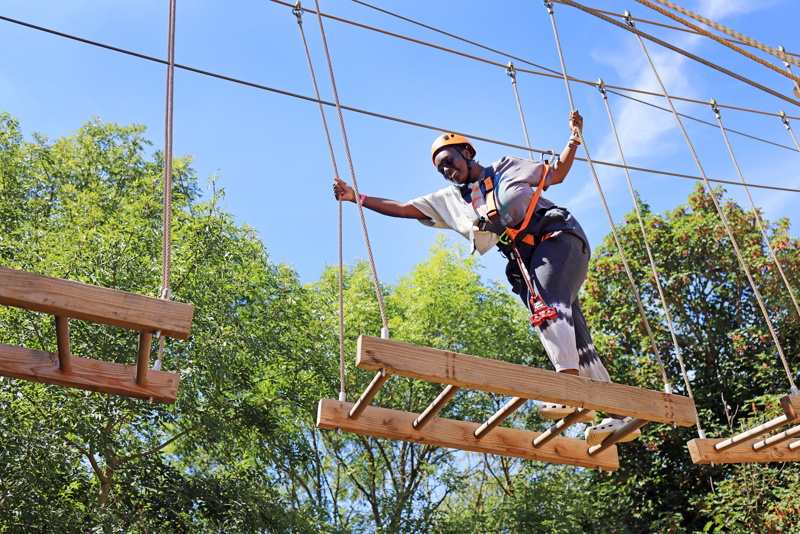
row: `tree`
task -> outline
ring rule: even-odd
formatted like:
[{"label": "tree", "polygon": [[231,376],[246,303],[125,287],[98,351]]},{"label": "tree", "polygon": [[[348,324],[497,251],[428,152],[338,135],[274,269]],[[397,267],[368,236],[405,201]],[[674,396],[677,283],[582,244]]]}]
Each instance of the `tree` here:
[{"label": "tree", "polygon": [[[724,406],[741,407],[733,423],[733,431],[759,424],[775,413],[777,396],[788,389],[785,373],[763,317],[731,247],[709,193],[699,184],[686,204],[664,214],[655,214],[643,205],[643,218],[665,293],[666,304],[675,323],[678,342],[689,376],[701,423],[709,437],[732,435]],[[648,424],[640,440],[620,447],[621,469],[610,475],[595,475],[599,493],[617,495],[612,516],[630,532],[655,531],[693,531],[726,523],[745,485],[743,475],[756,467],[692,465],[684,443],[696,436],[696,429],[674,429]],[[661,389],[659,372],[618,254],[610,237],[595,252],[585,290],[585,311],[601,353],[607,354],[611,375],[621,382],[650,389]],[[715,189],[745,260],[756,280],[792,369],[797,369],[800,321],[762,241],[754,215],[731,201],[723,201],[722,191]],[[687,394],[665,320],[635,213],[631,213],[618,229],[664,363],[677,394]],[[784,219],[774,224],[765,221],[768,237],[795,291],[800,285],[800,243],[788,235],[789,221]],[[768,492],[761,483],[750,495],[759,505],[737,515],[735,520],[763,532],[771,528],[762,512],[773,509],[773,516],[791,516],[797,503],[781,501],[782,491]],[[791,480],[779,474],[780,466],[757,467],[765,473],[763,480]]]},{"label": "tree", "polygon": [[[253,229],[235,225],[232,217],[218,206],[225,193],[221,189],[203,200],[188,157],[174,160],[173,298],[196,305],[190,341],[166,341],[165,368],[181,372],[178,402],[173,406],[0,378],[0,531],[107,532],[305,531],[318,532],[320,527],[305,511],[286,506],[275,471],[262,469],[271,461],[265,451],[292,449],[282,430],[282,417],[313,377],[307,370],[314,351],[301,325],[309,313],[305,293],[290,268],[272,264]],[[161,154],[148,161],[142,126],[123,127],[94,120],[84,125],[75,135],[51,142],[40,134],[25,143],[17,122],[5,113],[0,118],[0,257],[6,266],[156,296],[160,282]],[[73,354],[129,364],[135,361],[136,334],[114,328],[72,321]],[[0,342],[55,351],[54,327],[49,318],[23,310],[3,307],[0,311]]]}]

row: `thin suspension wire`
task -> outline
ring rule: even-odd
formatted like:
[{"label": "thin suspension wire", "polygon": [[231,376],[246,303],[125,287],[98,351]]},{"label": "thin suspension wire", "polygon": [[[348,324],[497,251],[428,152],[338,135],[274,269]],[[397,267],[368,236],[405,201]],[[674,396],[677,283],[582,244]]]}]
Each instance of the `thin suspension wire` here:
[{"label": "thin suspension wire", "polygon": [[360,196],[359,193],[355,173],[347,139],[343,117],[336,87],[332,65],[323,26],[322,17],[320,13],[318,0],[314,0],[317,13],[317,17],[319,25],[333,91],[343,139],[351,176],[353,183],[353,187],[366,245],[376,293],[378,299],[381,316],[384,331],[388,332],[388,322],[383,298],[372,252],[370,244]]},{"label": "thin suspension wire", "polygon": [[[0,20],[2,20],[87,44],[166,65],[167,61],[161,59],[82,38],[9,18],[1,15]],[[293,93],[195,68],[175,63],[176,68],[223,80],[269,91],[284,95],[316,102],[314,99]],[[606,84],[607,90],[615,89],[664,98],[663,95],[643,90]],[[718,103],[718,107],[752,113],[777,116],[779,114]],[[399,122],[413,123],[390,117],[368,112],[352,107],[342,106],[343,109],[371,115]],[[522,69],[516,69],[517,71],[546,77],[561,78],[560,74],[555,75]],[[678,96],[672,96],[673,100],[680,100],[705,105],[706,102]],[[573,78],[569,79],[574,82],[594,86],[594,82]],[[290,4],[279,0],[270,0],[276,3],[294,8],[294,4]],[[340,19],[323,14],[324,17],[328,17],[341,22],[351,23],[345,19]],[[487,63],[502,67],[504,65],[486,60]],[[444,131],[441,127],[429,127],[433,130]],[[775,144],[756,137],[751,138],[768,143]],[[316,13],[312,10],[303,8],[305,12]],[[335,104],[322,101],[326,105],[334,106]],[[789,118],[800,120],[800,117],[789,116]],[[444,48],[447,52],[458,53]],[[739,132],[732,131],[740,135],[746,135]],[[368,29],[379,30],[365,26]],[[640,102],[643,101],[627,97]],[[551,70],[544,67],[540,67],[546,70]]]},{"label": "thin suspension wire", "polygon": [[525,137],[530,157],[533,161],[534,158],[528,133],[517,86],[516,77],[516,72],[511,61],[509,62],[506,70],[507,74],[511,79],[521,119]]},{"label": "thin suspension wire", "polygon": [[[759,213],[754,203],[746,185],[745,184],[744,189],[754,214],[765,244],[776,266],[799,316],[800,316],[800,308],[790,285],[785,275],[782,267],[771,245]],[[744,183],[744,179],[735,157],[730,143],[724,129],[722,127],[721,114],[712,99],[711,108],[719,124],[725,141],[740,180]]]},{"label": "thin suspension wire", "polygon": [[[701,35],[712,39],[756,62],[790,79],[796,83],[800,83],[800,78],[796,77],[789,71],[788,73],[776,66],[730,42],[728,40],[718,36],[646,0],[636,0],[637,2],[666,16],[694,30]],[[676,6],[670,2],[665,2],[662,0],[655,0],[661,3],[674,8],[672,9],[683,10],[678,6]],[[716,24],[709,21],[704,23],[711,25]],[[781,57],[789,57],[781,53]],[[770,53],[766,48],[760,48]],[[797,61],[793,58],[789,58],[794,62]],[[775,53],[780,53],[776,49]],[[769,50],[775,50],[770,48]],[[707,21],[707,19],[702,20]]]},{"label": "thin suspension wire", "polygon": [[[170,0],[169,8],[167,70],[166,81],[165,116],[164,184],[163,197],[163,223],[162,262],[162,275],[161,298],[169,300],[171,296],[170,286],[171,282],[172,218],[172,188],[173,118],[174,96],[174,72],[175,66],[174,57],[176,0]],[[159,345],[157,358],[153,365],[155,370],[161,370],[165,341],[165,337],[159,334]]]},{"label": "thin suspension wire", "polygon": [[[338,277],[339,333],[340,377],[340,397],[346,396],[345,377],[344,332],[343,273],[343,224],[342,201],[339,197],[338,202]],[[332,163],[335,178],[339,180],[339,174],[331,139],[319,92],[317,83],[302,23],[303,9],[299,0],[292,12],[296,17],[316,97]]]},{"label": "thin suspension wire", "polygon": [[734,78],[740,81],[757,88],[776,97],[796,105],[800,106],[800,101],[793,99],[722,67],[688,52],[635,28],[614,20],[604,15],[579,4],[571,0],[561,0],[561,3],[574,7],[612,24],[632,32],[641,38],[641,36],[675,52]]},{"label": "thin suspension wire", "polygon": [[[698,15],[667,0],[654,0],[657,2],[713,28],[739,40],[747,44],[797,66],[800,66],[800,61],[790,56],[781,50],[770,47],[741,34],[722,25],[714,21]],[[685,23],[679,20],[673,19],[679,22]]]},{"label": "thin suspension wire", "polygon": [[[710,196],[719,214],[724,227],[733,247],[740,265],[745,273],[766,321],[784,366],[793,392],[797,391],[789,366],[762,299],[749,270],[740,252],[732,231],[726,217],[706,176],[698,157],[667,92],[641,38],[637,33],[637,38],[657,80],[685,138],[700,172]],[[627,24],[633,24],[631,20]]]},{"label": "thin suspension wire", "polygon": [[[616,227],[605,199],[603,191],[595,170],[587,147],[581,131],[577,129],[586,156],[586,160],[589,166],[609,221],[617,248],[637,302],[643,323],[650,339],[653,352],[659,366],[665,388],[669,393],[671,386],[649,325],[638,290],[618,235]],[[575,110],[574,103],[568,78],[555,20],[552,2],[544,0],[544,4],[547,8],[551,20],[558,52],[571,110]]]},{"label": "thin suspension wire", "polygon": [[792,128],[791,128],[787,117],[785,113],[781,110],[779,114],[785,127],[789,132],[796,146],[798,151],[800,151],[800,144],[798,144],[798,141],[793,132]]},{"label": "thin suspension wire", "polygon": [[[647,235],[646,229],[641,212],[639,202],[635,194],[629,172],[626,167],[625,173],[632,199],[636,212],[652,272],[657,288],[668,327],[671,336],[689,398],[693,398],[693,394],[681,352],[658,272]],[[600,79],[598,86],[607,111],[614,136],[623,165],[626,165],[625,159],[608,100],[605,88]],[[700,437],[704,436],[698,412],[695,408],[696,421]]]},{"label": "thin suspension wire", "polygon": [[[632,20],[646,24],[652,25],[692,34],[697,34],[697,32],[687,28],[657,22],[641,18],[633,17]],[[594,8],[589,8],[597,12],[612,16],[618,16],[618,13]],[[736,44],[754,47],[757,47],[737,39],[729,39],[728,40]],[[791,56],[800,57],[800,55],[779,50],[785,54]],[[567,4],[561,0],[552,0],[554,3]]]}]

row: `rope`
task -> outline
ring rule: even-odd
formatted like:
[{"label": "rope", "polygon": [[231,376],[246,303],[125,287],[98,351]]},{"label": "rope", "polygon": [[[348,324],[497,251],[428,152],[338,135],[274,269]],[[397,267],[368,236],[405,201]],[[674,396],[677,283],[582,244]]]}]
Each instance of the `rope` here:
[{"label": "rope", "polygon": [[[615,242],[638,305],[642,320],[651,342],[654,355],[658,363],[666,390],[671,392],[671,387],[646,316],[643,305],[623,249],[612,217],[603,193],[602,188],[593,165],[584,139],[580,129],[576,129],[583,145],[587,163],[588,163],[611,227]],[[552,25],[568,97],[571,110],[575,110],[573,99],[568,78],[566,72],[566,68],[555,21],[552,3],[548,0],[543,1],[548,10]]]},{"label": "rope", "polygon": [[506,70],[507,74],[511,79],[521,119],[527,146],[531,159],[534,160],[533,152],[531,148],[531,144],[529,138],[525,120],[517,86],[516,77],[516,71],[514,70],[513,63],[509,62]]},{"label": "rope", "polygon": [[[641,229],[652,272],[658,291],[668,326],[687,391],[689,397],[693,399],[693,394],[679,345],[658,272],[647,235],[646,229],[640,209],[639,201],[636,197],[629,172],[626,167],[625,173],[629,188],[636,212],[638,221]],[[601,79],[598,83],[598,88],[602,96],[609,118],[611,126],[623,165],[625,165],[625,159],[610,108],[605,88]],[[702,427],[700,423],[699,415],[695,409],[698,431],[702,435]]]},{"label": "rope", "polygon": [[[630,17],[633,21],[665,28],[687,33],[697,34],[697,32],[687,28],[666,24],[636,17]],[[603,10],[595,8],[589,8],[597,12],[612,16],[618,16],[618,13]],[[736,44],[748,46],[754,46],[750,44],[737,39],[726,39]],[[783,51],[779,47],[779,51],[791,56],[800,57],[800,55]],[[555,3],[566,4],[561,0],[551,0]]]},{"label": "rope", "polygon": [[[346,392],[345,383],[344,331],[343,275],[343,227],[342,200],[338,199],[338,245],[339,259],[338,270],[339,326],[340,386],[340,397],[345,396]],[[292,12],[296,17],[313,84],[323,126],[326,137],[335,177],[339,178],[338,168],[326,119],[320,98],[318,87],[302,23],[303,9],[299,0]]]},{"label": "rope", "polygon": [[[743,186],[756,219],[758,226],[768,250],[789,293],[791,299],[799,316],[800,316],[800,308],[782,267],[771,245],[759,213],[752,199],[747,186]],[[721,116],[719,109],[715,106],[715,102],[711,100],[711,108],[719,124],[725,141],[740,180],[744,183],[744,179],[724,129],[722,129]]]},{"label": "rope", "polygon": [[666,90],[641,38],[635,31],[640,44],[648,62],[666,98],[691,151],[712,200],[719,214],[724,227],[733,247],[740,265],[746,275],[766,321],[786,371],[792,390],[796,392],[796,387],[788,364],[764,304],[747,266],[740,252],[726,217],[706,176],[698,157]]},{"label": "rope", "polygon": [[346,153],[353,185],[354,192],[357,200],[357,205],[366,245],[376,293],[378,299],[383,328],[388,333],[388,322],[379,280],[377,274],[374,259],[372,253],[358,187],[352,160],[347,139],[342,112],[342,108],[339,102],[338,93],[336,87],[332,65],[323,27],[322,17],[319,10],[319,4],[318,0],[314,0],[323,44],[327,62],[338,115]]},{"label": "rope", "polygon": [[639,30],[633,27],[616,21],[604,15],[578,4],[572,0],[562,0],[562,3],[579,9],[612,24],[630,31],[640,37],[643,37],[682,55],[743,82],[788,102],[800,106],[800,101],[795,100],[735,73],[708,61]]},{"label": "rope", "polygon": [[[785,62],[789,62],[800,67],[800,61],[790,56],[781,50],[772,48],[708,19],[694,13],[667,0],[654,0],[657,2],[711,27],[758,49],[777,57]],[[673,18],[671,14],[665,13],[653,6],[652,8],[689,27],[693,26],[678,18]],[[641,0],[635,0],[640,3],[645,3]]]},{"label": "rope", "polygon": [[[175,63],[174,57],[176,0],[170,0],[169,10],[168,41],[165,110],[165,139],[164,162],[163,219],[162,270],[161,298],[169,300],[171,296],[170,286],[172,238],[171,234],[172,224],[172,177],[173,128],[174,74]],[[155,370],[161,370],[165,342],[165,338],[158,332],[159,344],[157,359],[153,366]]]},{"label": "rope", "polygon": [[[758,63],[792,80],[796,83],[800,83],[800,79],[792,74],[786,72],[774,65],[730,42],[664,9],[646,0],[636,0],[637,2],[666,16],[694,30],[699,34],[708,37]],[[657,2],[668,5],[674,9],[684,12],[682,8],[664,0],[656,0]],[[692,18],[698,17],[704,21],[708,20],[691,13]],[[776,50],[782,57],[789,57],[784,54]],[[798,64],[794,58],[790,58],[794,64]],[[715,24],[708,21],[703,23],[711,25]],[[770,47],[764,47],[763,50]]]}]

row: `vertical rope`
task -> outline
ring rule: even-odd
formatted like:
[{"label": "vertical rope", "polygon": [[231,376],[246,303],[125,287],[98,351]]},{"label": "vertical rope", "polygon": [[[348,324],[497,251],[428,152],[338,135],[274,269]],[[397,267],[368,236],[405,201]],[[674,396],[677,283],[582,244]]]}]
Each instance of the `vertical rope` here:
[{"label": "vertical rope", "polygon": [[[340,384],[340,400],[346,400],[345,378],[344,337],[344,314],[343,291],[343,227],[342,200],[338,199],[338,284],[339,326]],[[334,176],[338,179],[339,175],[333,147],[316,80],[302,23],[303,10],[300,1],[298,0],[292,12],[296,17],[302,40],[318,105],[334,171]]]},{"label": "vertical rope", "polygon": [[771,245],[758,210],[755,206],[735,157],[730,143],[721,121],[721,113],[714,100],[710,101],[711,107],[719,124],[720,130],[725,141],[738,175],[741,181],[756,219],[757,224],[767,248],[789,293],[792,301],[799,316],[800,316],[800,308],[789,283],[785,275],[782,267]]},{"label": "vertical rope", "polygon": [[[658,291],[667,323],[673,343],[689,398],[693,398],[693,394],[677,338],[656,265],[649,242],[638,200],[636,197],[620,142],[608,101],[606,90],[601,79],[598,83],[598,87],[603,98],[620,156],[639,223],[652,272]],[[696,422],[699,434],[703,432],[699,416],[695,407]]]},{"label": "vertical rope", "polygon": [[513,66],[513,63],[509,61],[506,72],[511,79],[521,119],[527,146],[531,160],[535,159],[532,151],[522,107],[517,86],[516,77],[516,72]]},{"label": "vertical rope", "polygon": [[337,90],[331,61],[326,39],[318,0],[315,0],[315,6],[323,44],[333,91],[344,144],[357,203],[358,210],[360,218],[376,293],[378,300],[382,320],[383,330],[382,335],[385,333],[388,337],[388,322],[383,298],[372,252],[370,244],[360,196],[348,142],[340,103]]},{"label": "vertical rope", "polygon": [[[581,143],[584,148],[585,155],[609,221],[617,248],[637,302],[642,320],[651,342],[651,347],[660,369],[665,389],[671,392],[671,386],[664,367],[646,316],[643,305],[625,254],[622,247],[615,225],[606,201],[590,155],[581,131],[578,128],[578,133]],[[544,4],[548,9],[552,24],[564,79],[571,110],[575,110],[574,104],[556,25],[552,3],[548,0],[544,0]]]},{"label": "vertical rope", "polygon": [[[174,56],[176,0],[170,0],[169,9],[167,67],[166,84],[165,113],[164,185],[163,198],[162,282],[161,289],[161,298],[169,300],[171,296],[170,288],[172,236],[172,168],[174,80]],[[159,346],[157,359],[153,366],[156,371],[161,369],[165,340],[159,332]]]},{"label": "vertical rope", "polygon": [[[659,75],[640,36],[636,34],[643,51],[668,103],[688,145],[712,200],[719,214],[724,227],[734,249],[738,261],[748,280],[763,314],[784,366],[792,390],[796,392],[796,387],[788,364],[760,294],[754,282],[750,272],[741,254],[726,217],[717,199],[713,189],[704,171],[687,133]],[[633,27],[633,23],[628,16],[626,21],[629,26]]]}]

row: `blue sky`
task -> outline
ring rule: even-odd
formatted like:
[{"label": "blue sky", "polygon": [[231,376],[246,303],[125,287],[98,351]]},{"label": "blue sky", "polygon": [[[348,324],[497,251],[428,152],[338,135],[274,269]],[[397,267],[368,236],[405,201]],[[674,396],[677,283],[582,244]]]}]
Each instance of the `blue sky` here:
[{"label": "blue sky", "polygon": [[[225,188],[228,208],[239,221],[257,228],[273,260],[294,265],[305,283],[316,279],[327,264],[337,263],[337,208],[331,192],[333,170],[316,103],[179,70],[175,73],[174,153],[192,155],[201,180],[216,173],[217,187]],[[340,100],[343,105],[515,145],[526,144],[513,89],[504,68],[326,18],[324,23]],[[0,106],[19,120],[28,139],[34,131],[53,139],[72,133],[93,116],[108,122],[145,124],[155,149],[163,147],[165,66],[70,40],[0,20]],[[297,24],[291,8],[271,0],[177,0],[176,63],[311,97],[314,93]],[[560,69],[550,18],[541,2],[514,0],[499,2],[374,1],[370,4],[551,69]],[[447,185],[430,164],[429,147],[437,131],[345,111],[344,121],[360,192],[405,201]],[[151,56],[166,59],[168,2],[140,0],[10,1],[0,1],[0,15]],[[658,86],[633,34],[571,7],[555,4],[555,17],[569,75],[580,79],[658,92]],[[628,165],[696,176],[700,173],[671,114],[611,94],[609,100]],[[730,133],[729,137],[744,177],[750,183],[800,189],[799,154],[778,117],[722,108],[724,126],[792,148],[779,147]],[[772,113],[784,109],[790,117],[800,117],[799,108],[649,41],[644,42],[671,95]],[[684,0],[681,5],[768,45],[800,54],[800,40],[793,22],[800,19],[800,6],[795,0]],[[519,72],[516,80],[533,148],[561,150],[567,141],[569,104],[563,80]],[[380,278],[391,283],[424,258],[437,233],[413,221],[394,220],[367,212],[367,223]],[[639,22],[637,28],[790,97],[792,81],[706,38]],[[350,0],[322,0],[321,12],[504,64],[509,58],[425,29]],[[588,166],[577,161],[565,182],[544,194],[557,204],[569,207],[587,231],[593,247],[611,230]],[[571,84],[576,106],[586,118],[584,136],[593,160],[620,161],[602,99],[595,87]],[[719,129],[693,121],[683,120],[708,178],[739,181]],[[633,185],[656,212],[682,204],[695,185],[692,180],[633,171]],[[623,171],[596,164],[603,191],[615,222],[633,209]],[[334,100],[315,14],[305,13],[303,25],[323,100]],[[751,195],[770,221],[786,216],[797,220],[797,193],[752,188]],[[345,261],[367,256],[354,204],[345,205]],[[677,25],[633,0],[593,0],[585,5],[617,13],[629,9],[636,18]],[[335,108],[325,108],[341,178],[351,181]],[[528,152],[476,140],[477,158],[486,165],[508,154],[525,157]],[[708,105],[675,101],[679,112],[713,123],[715,119]],[[494,251],[484,256],[485,277],[502,279],[504,262]],[[746,203],[742,187],[727,186],[728,194]],[[778,58],[746,48],[781,68]],[[663,99],[631,95],[664,106]],[[302,4],[313,11],[313,0]],[[517,68],[532,68],[516,60]],[[790,123],[800,130],[800,119]]]}]

